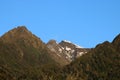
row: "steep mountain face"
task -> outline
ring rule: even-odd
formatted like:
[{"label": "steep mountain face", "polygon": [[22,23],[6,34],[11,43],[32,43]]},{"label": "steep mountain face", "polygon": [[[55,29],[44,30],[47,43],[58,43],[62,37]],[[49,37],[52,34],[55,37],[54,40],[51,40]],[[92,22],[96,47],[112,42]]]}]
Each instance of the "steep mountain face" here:
[{"label": "steep mountain face", "polygon": [[56,53],[59,57],[62,57],[70,62],[81,56],[89,51],[91,49],[83,48],[77,45],[70,42],[71,41],[65,41],[67,40],[62,41],[59,43],[58,43],[54,40],[50,40],[47,44],[47,46],[51,51]]},{"label": "steep mountain face", "polygon": [[120,44],[120,39],[119,34],[113,41],[112,43],[111,43],[107,41],[106,41],[103,43],[96,46],[96,47],[86,54],[72,62],[71,64],[64,67],[64,68],[57,77],[61,78],[59,80],[87,80],[119,80],[120,78],[120,51],[119,53],[120,47],[119,48]]},{"label": "steep mountain face", "polygon": [[64,66],[65,65],[69,64],[70,63],[64,56],[64,54],[59,54],[59,49],[60,51],[61,46],[57,44],[58,43],[54,40],[50,40],[46,45],[48,48],[52,53],[53,54],[51,54],[54,59],[55,60],[60,63],[60,64]]},{"label": "steep mountain face", "polygon": [[[1,54],[7,54],[11,56],[13,56],[13,55],[17,57],[18,59],[22,61],[22,60],[30,63],[32,62],[28,60],[28,61],[24,59],[32,59],[30,58],[34,59],[32,61],[36,63],[36,62],[40,62],[39,61],[39,60],[37,61],[37,58],[36,57],[41,55],[44,53],[42,52],[46,52],[43,54],[48,55],[48,52],[46,48],[45,49],[45,44],[37,37],[27,30],[26,27],[22,26],[23,27],[18,27],[8,32],[1,37],[1,49],[0,47],[1,51]],[[9,57],[8,55],[7,57]]]},{"label": "steep mountain face", "polygon": [[[55,73],[54,72],[55,69],[59,69],[61,64],[60,63],[60,62],[55,60],[52,55],[53,54],[39,38],[34,35],[23,26],[22,26],[15,28],[3,35],[0,39],[0,72],[0,80],[21,80],[25,79],[30,80],[36,80],[31,78],[36,78],[38,80],[38,78],[43,80],[45,74],[47,79],[47,75],[51,76],[50,75],[51,73]],[[40,73],[42,74],[37,74]],[[54,70],[52,70],[53,68]],[[7,76],[8,75],[10,76]]]},{"label": "steep mountain face", "polygon": [[33,47],[38,49],[44,47],[44,43],[36,36],[29,31],[27,29],[25,26],[20,26],[18,27],[13,29],[9,31],[1,37],[2,40],[7,43],[16,43],[14,42],[19,43],[20,43],[20,42],[25,44],[27,46],[33,46]]}]

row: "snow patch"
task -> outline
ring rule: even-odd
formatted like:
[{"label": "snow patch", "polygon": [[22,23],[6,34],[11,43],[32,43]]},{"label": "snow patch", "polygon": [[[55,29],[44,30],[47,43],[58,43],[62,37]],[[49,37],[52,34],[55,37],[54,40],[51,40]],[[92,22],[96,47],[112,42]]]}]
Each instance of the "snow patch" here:
[{"label": "snow patch", "polygon": [[[74,44],[76,47],[77,48],[84,48],[76,44]],[[72,42],[67,40],[63,40],[64,42],[71,43],[73,44]]]},{"label": "snow patch", "polygon": [[66,50],[69,51],[72,49],[66,46]]},{"label": "snow patch", "polygon": [[78,52],[77,57],[81,56],[86,53],[82,52]]},{"label": "snow patch", "polygon": [[62,49],[60,47],[59,50],[60,54],[62,51]]},{"label": "snow patch", "polygon": [[71,43],[71,41],[63,40],[64,42]]}]

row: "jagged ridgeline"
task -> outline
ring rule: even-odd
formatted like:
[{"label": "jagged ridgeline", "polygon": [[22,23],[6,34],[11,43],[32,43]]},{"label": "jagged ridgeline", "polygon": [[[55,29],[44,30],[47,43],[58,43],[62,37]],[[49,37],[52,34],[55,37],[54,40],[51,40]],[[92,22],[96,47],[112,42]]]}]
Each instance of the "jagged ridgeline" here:
[{"label": "jagged ridgeline", "polygon": [[[83,48],[77,46],[69,42],[65,41],[58,43],[54,40],[49,41],[46,45],[40,38],[39,38],[33,34],[24,26],[20,26],[18,27],[13,29],[9,31],[2,36],[0,38],[0,80],[120,80],[120,33],[111,43],[107,41],[101,44],[99,44],[94,48],[93,49]],[[74,57],[71,56],[75,56],[75,59],[73,60]]]}]

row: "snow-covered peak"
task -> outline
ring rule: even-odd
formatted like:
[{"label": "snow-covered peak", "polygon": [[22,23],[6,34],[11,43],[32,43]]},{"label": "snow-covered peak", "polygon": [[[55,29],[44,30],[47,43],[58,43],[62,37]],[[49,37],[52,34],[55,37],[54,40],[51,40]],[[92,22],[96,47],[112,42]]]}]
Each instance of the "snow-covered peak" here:
[{"label": "snow-covered peak", "polygon": [[53,52],[57,54],[57,56],[62,57],[67,60],[71,62],[72,61],[77,58],[83,55],[84,53],[85,55],[88,51],[88,49],[86,49],[76,44],[72,43],[72,42],[67,40],[63,40],[59,43],[58,43],[54,40],[50,40],[47,45],[48,48]]},{"label": "snow-covered peak", "polygon": [[63,40],[64,42],[71,43],[71,41],[65,40]]},{"label": "snow-covered peak", "polygon": [[65,42],[70,43],[74,45],[75,45],[76,48],[84,48],[80,46],[71,42],[71,41],[66,40],[62,40]]}]

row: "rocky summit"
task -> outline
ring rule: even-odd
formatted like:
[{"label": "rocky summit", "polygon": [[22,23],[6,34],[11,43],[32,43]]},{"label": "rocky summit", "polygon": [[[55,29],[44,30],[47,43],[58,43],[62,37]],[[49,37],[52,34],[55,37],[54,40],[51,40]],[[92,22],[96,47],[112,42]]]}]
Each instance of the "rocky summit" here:
[{"label": "rocky summit", "polygon": [[85,54],[89,51],[91,50],[87,48],[83,48],[77,45],[70,42],[71,41],[64,40],[59,43],[58,43],[54,40],[50,40],[47,44],[47,46],[51,51],[56,53],[59,57],[62,57],[66,59],[70,62],[83,55],[84,54]]}]

